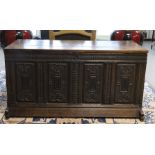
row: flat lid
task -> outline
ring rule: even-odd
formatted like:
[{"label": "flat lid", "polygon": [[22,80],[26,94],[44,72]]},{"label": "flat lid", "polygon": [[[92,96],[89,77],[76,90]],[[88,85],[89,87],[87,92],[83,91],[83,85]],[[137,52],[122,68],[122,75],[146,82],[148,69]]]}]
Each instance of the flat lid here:
[{"label": "flat lid", "polygon": [[17,49],[36,50],[58,50],[73,51],[77,51],[81,52],[83,51],[91,53],[91,51],[102,52],[104,53],[104,51],[108,52],[109,51],[114,52],[129,53],[146,53],[149,51],[136,43],[132,41],[92,41],[66,40],[42,40],[24,39],[19,39],[14,42],[6,47],[5,49]]}]

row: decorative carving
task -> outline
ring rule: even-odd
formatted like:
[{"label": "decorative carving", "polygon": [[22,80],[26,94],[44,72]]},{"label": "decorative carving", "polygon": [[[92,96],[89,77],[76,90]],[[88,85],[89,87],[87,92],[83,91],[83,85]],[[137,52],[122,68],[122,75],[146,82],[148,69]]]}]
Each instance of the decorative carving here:
[{"label": "decorative carving", "polygon": [[66,63],[49,63],[49,74],[48,78],[49,86],[49,101],[54,103],[56,102],[60,103],[64,103],[68,102],[68,83],[69,85],[68,79],[69,81],[68,72],[68,64]]},{"label": "decorative carving", "polygon": [[115,102],[118,103],[129,103],[133,102],[134,96],[134,89],[135,77],[136,65],[134,64],[119,64],[117,65],[116,80],[115,97]]},{"label": "decorative carving", "polygon": [[103,64],[95,63],[88,63],[84,64],[84,72],[83,85],[84,89],[83,96],[83,102],[86,103],[101,103],[102,101],[102,91],[103,85],[102,87],[103,79]]},{"label": "decorative carving", "polygon": [[[52,53],[44,51],[44,52],[37,55],[36,54],[33,50],[28,50],[32,53],[31,54],[27,53],[24,53],[24,57],[19,53],[21,53],[20,50],[15,53],[17,53],[16,55],[12,55],[11,52],[7,54],[6,59],[9,61],[13,60],[11,59],[18,61],[20,58],[20,61],[32,61],[39,62],[37,61],[45,62],[50,61],[59,62],[60,60],[63,61],[72,61],[76,62],[73,60],[77,58],[76,55],[58,54],[57,51],[52,51]],[[120,62],[122,61],[122,62],[126,61],[127,62],[131,62],[136,61],[138,63],[142,63],[142,62],[146,63],[146,58],[145,54],[140,56],[140,57],[137,55],[128,55],[126,58],[124,55],[112,54],[108,55],[110,54],[105,55],[101,54],[87,54],[83,55],[78,55],[78,59],[81,60],[100,60],[100,62],[102,62],[106,60],[106,62],[112,62],[112,60],[116,60]],[[63,51],[59,51],[59,52],[64,53]]]},{"label": "decorative carving", "polygon": [[71,72],[70,87],[70,103],[79,103],[79,63],[72,63],[71,66]]},{"label": "decorative carving", "polygon": [[7,105],[16,103],[16,93],[15,78],[15,64],[11,62],[7,62],[7,60],[5,65],[7,69],[6,72],[6,78],[7,92]]},{"label": "decorative carving", "polygon": [[103,103],[106,104],[112,104],[110,102],[111,94],[111,92],[110,94],[112,83],[111,85],[112,81],[112,64],[111,63],[107,63],[107,65],[105,62],[105,68],[104,66],[105,70],[104,68],[105,77],[104,84],[103,99],[104,99]]},{"label": "decorative carving", "polygon": [[142,106],[141,102],[142,104],[143,94],[144,87],[145,75],[146,63],[140,63],[142,64],[138,64],[137,67],[136,81],[137,79],[136,83],[137,81],[136,88],[136,92],[135,97],[136,95],[135,99],[136,97],[136,104],[140,104],[139,105],[141,108]]},{"label": "decorative carving", "polygon": [[36,87],[35,82],[35,67],[34,63],[16,63],[16,75],[17,83],[16,81],[17,93],[17,101],[24,102],[33,102],[35,99],[35,85]]},{"label": "decorative carving", "polygon": [[31,41],[25,40],[19,40],[4,49],[6,68],[6,76],[8,100],[7,99],[8,114],[6,111],[6,117],[62,117],[131,117],[139,117],[139,111],[141,110],[142,102],[141,103],[145,73],[145,68],[147,57],[147,50],[141,48],[131,43],[119,42],[114,43],[110,42],[103,44],[99,42],[91,42],[89,43],[84,41],[75,43],[71,41],[54,42],[37,40]]},{"label": "decorative carving", "polygon": [[37,81],[38,89],[37,87],[38,98],[37,98],[39,103],[42,103],[46,102],[45,99],[45,88],[44,90],[45,82],[46,82],[44,76],[45,78],[46,73],[45,70],[44,63],[37,63]]}]

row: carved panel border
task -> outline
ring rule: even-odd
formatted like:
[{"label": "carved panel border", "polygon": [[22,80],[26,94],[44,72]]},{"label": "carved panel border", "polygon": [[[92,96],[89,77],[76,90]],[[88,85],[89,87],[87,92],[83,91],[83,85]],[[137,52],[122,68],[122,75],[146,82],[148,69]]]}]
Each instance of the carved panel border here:
[{"label": "carved panel border", "polygon": [[68,63],[49,63],[48,66],[48,99],[50,103],[68,103],[69,101],[68,92],[69,94],[69,72]]},{"label": "carved panel border", "polygon": [[103,87],[103,64],[101,63],[84,63],[83,66],[83,103],[100,103],[100,104],[102,103]]},{"label": "carved panel border", "polygon": [[135,82],[136,76],[135,78],[136,72],[136,64],[117,64],[116,67],[116,73],[115,90],[115,97],[114,102],[117,103],[133,103],[135,99],[134,97],[135,89]]},{"label": "carved panel border", "polygon": [[16,96],[16,100],[19,102],[35,102],[36,98],[36,89],[35,68],[35,64],[33,63],[26,63],[22,62],[24,63],[17,63],[15,64],[16,72],[16,91],[17,95]]}]

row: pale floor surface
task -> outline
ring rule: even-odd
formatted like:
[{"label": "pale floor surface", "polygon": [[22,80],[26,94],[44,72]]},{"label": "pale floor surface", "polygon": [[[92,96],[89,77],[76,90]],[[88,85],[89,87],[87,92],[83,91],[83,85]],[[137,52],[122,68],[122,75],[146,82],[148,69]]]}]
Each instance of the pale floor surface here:
[{"label": "pale floor surface", "polygon": [[[146,74],[145,78],[154,90],[155,90],[155,44],[152,49],[151,51],[151,43],[150,41],[146,41],[143,43],[143,47],[144,47],[149,50],[148,57],[147,61]],[[4,54],[2,49],[0,47],[0,70],[4,70],[5,69]]]},{"label": "pale floor surface", "polygon": [[148,82],[153,89],[155,90],[155,44],[151,50],[151,43],[150,41],[146,41],[145,43],[144,41],[143,47],[144,47],[149,50],[148,56],[147,59],[146,73],[145,76],[146,81],[148,81]]}]

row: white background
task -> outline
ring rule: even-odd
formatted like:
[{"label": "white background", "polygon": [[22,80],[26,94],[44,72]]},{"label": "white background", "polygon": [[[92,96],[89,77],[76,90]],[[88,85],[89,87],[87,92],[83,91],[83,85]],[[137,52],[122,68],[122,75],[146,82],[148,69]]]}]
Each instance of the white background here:
[{"label": "white background", "polygon": [[[154,144],[155,134],[155,125],[110,125],[104,124],[106,125],[0,125],[0,154],[19,155],[98,155],[108,154],[131,155],[138,154],[136,155],[146,154],[150,155],[155,154]],[[0,30],[27,29],[37,30],[60,29],[93,29],[107,32],[111,30],[122,29],[153,30],[155,27],[155,13],[153,0],[108,0],[57,0],[53,1],[44,0],[40,1],[32,0],[7,0],[3,1],[0,1]]]},{"label": "white background", "polygon": [[102,0],[53,0],[36,0],[38,1],[32,0],[14,0],[12,1],[8,0],[0,1],[0,29],[28,29],[30,28],[35,30],[46,29],[102,29],[106,30],[121,29],[154,29],[155,25],[154,14],[154,0],[106,0],[108,1]]}]

